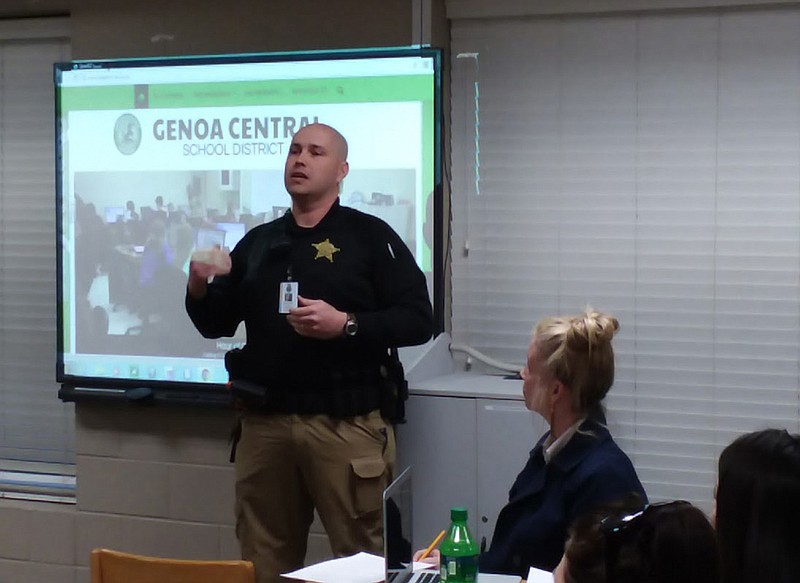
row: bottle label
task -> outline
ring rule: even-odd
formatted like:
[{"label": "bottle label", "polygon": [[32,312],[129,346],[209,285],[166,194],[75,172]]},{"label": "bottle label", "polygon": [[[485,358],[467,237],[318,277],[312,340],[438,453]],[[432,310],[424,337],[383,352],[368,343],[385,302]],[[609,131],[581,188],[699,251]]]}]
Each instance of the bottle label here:
[{"label": "bottle label", "polygon": [[449,583],[473,583],[477,581],[478,563],[478,556],[474,556],[453,557],[441,556],[441,581]]}]

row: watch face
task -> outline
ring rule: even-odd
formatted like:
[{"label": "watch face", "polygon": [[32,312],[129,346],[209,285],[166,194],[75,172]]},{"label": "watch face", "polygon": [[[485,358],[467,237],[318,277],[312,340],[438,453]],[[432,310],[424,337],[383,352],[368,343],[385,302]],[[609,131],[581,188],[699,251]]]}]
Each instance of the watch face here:
[{"label": "watch face", "polygon": [[358,323],[353,319],[348,319],[345,325],[345,333],[351,336],[355,335],[358,329]]}]

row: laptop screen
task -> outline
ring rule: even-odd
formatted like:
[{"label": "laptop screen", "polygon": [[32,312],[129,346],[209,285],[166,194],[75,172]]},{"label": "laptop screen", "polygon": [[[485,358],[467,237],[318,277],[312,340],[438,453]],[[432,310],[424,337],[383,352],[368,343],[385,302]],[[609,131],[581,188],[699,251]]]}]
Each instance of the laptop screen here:
[{"label": "laptop screen", "polygon": [[237,223],[223,222],[221,223],[216,223],[215,226],[216,230],[220,230],[225,232],[224,241],[224,246],[230,250],[233,250],[238,242],[245,236],[245,225],[242,223]]},{"label": "laptop screen", "polygon": [[225,231],[221,230],[201,228],[197,230],[195,243],[198,250],[204,250],[215,246],[224,247],[225,243]]},{"label": "laptop screen", "polygon": [[411,578],[413,553],[412,538],[412,494],[411,467],[407,467],[383,492],[384,539],[384,555],[386,562],[386,582],[403,583]]}]

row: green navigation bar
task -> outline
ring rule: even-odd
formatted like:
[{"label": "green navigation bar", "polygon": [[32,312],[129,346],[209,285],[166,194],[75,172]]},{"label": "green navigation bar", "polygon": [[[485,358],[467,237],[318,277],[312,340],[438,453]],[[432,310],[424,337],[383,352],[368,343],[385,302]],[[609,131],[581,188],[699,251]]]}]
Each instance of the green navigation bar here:
[{"label": "green navigation bar", "polygon": [[433,101],[434,85],[431,75],[402,75],[398,76],[315,79],[165,84],[82,87],[60,87],[61,112],[85,110],[115,110],[141,108],[177,108],[307,104],[337,104],[366,102]]}]

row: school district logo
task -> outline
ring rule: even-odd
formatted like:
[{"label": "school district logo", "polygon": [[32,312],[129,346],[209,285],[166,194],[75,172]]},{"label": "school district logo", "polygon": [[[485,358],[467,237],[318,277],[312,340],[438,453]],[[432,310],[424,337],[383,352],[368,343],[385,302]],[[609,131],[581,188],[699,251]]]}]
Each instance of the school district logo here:
[{"label": "school district logo", "polygon": [[131,114],[122,114],[115,123],[114,132],[114,141],[119,151],[124,155],[130,155],[136,152],[141,142],[142,134],[140,123],[136,117]]}]

